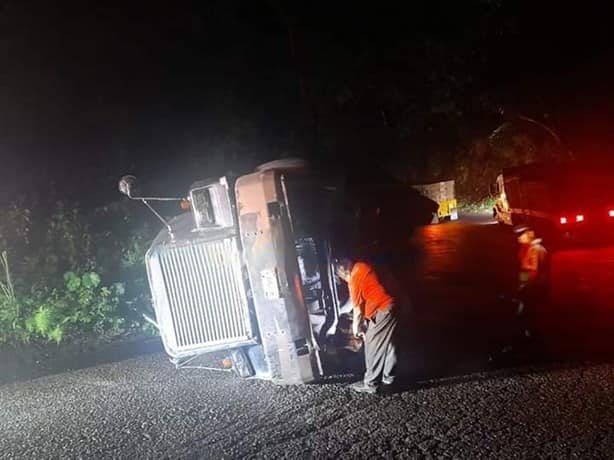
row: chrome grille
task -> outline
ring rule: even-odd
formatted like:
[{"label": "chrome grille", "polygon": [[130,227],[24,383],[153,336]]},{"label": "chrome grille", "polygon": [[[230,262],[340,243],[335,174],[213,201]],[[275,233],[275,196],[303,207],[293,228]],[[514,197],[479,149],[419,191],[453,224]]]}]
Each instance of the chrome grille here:
[{"label": "chrome grille", "polygon": [[161,249],[159,256],[159,260],[173,331],[163,331],[167,334],[173,334],[177,352],[206,348],[245,341],[252,337],[252,332],[241,271],[240,254],[235,239],[229,239]]}]

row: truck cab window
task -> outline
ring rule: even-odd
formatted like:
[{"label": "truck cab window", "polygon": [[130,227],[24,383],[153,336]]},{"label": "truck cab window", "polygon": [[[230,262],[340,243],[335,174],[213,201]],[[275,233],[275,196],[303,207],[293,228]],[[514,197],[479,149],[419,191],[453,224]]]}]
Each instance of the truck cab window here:
[{"label": "truck cab window", "polygon": [[191,193],[191,198],[195,221],[197,227],[200,228],[215,225],[215,217],[214,215],[211,197],[208,188],[193,189]]}]

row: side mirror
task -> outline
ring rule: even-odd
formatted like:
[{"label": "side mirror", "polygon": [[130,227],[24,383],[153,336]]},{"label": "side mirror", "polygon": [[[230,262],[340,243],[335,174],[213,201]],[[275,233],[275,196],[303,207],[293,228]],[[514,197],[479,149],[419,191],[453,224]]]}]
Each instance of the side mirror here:
[{"label": "side mirror", "polygon": [[137,189],[138,182],[137,178],[131,175],[127,175],[122,177],[119,181],[118,186],[120,192],[132,199],[133,191]]}]

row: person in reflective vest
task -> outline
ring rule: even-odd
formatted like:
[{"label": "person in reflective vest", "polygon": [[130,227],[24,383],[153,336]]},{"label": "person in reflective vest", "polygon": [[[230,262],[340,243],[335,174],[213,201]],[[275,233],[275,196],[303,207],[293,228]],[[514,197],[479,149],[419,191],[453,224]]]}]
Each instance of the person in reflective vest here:
[{"label": "person in reflective vest", "polygon": [[548,255],[541,238],[537,238],[533,229],[527,226],[517,226],[514,230],[518,236],[519,250],[518,308],[517,313],[520,319],[523,334],[528,338],[535,334],[536,314],[539,307],[543,305],[547,298],[549,280]]}]

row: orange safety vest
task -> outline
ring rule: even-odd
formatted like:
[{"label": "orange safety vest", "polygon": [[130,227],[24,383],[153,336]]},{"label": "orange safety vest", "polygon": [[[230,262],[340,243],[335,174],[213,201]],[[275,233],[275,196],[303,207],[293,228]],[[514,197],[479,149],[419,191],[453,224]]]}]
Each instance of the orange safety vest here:
[{"label": "orange safety vest", "polygon": [[539,276],[543,274],[544,266],[547,254],[547,251],[541,243],[542,239],[535,239],[529,244],[521,245],[519,252],[521,278],[521,282],[534,282]]}]

